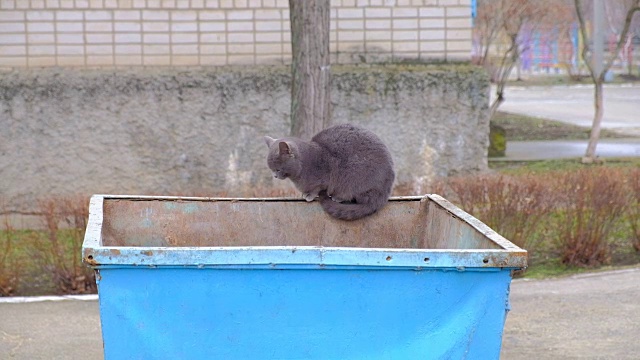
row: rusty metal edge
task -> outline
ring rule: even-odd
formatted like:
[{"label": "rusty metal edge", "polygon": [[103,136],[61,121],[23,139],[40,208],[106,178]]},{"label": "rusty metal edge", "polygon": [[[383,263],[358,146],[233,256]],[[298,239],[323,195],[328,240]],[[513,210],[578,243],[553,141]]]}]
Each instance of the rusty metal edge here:
[{"label": "rusty metal edge", "polygon": [[[305,202],[307,201],[300,197],[267,197],[263,198],[255,197],[201,197],[179,196],[164,196],[142,195],[117,195],[97,194],[93,197],[100,197],[104,200],[105,199],[141,201],[159,200],[164,201],[218,201],[241,202],[266,201],[290,201]],[[390,201],[413,201],[426,199],[427,195],[422,195],[420,196],[398,196],[389,198]]]},{"label": "rusty metal edge", "polygon": [[[431,200],[499,245],[502,249],[493,250],[483,249],[413,249],[322,247],[303,247],[291,246],[269,247],[116,247],[102,246],[101,231],[103,220],[102,210],[105,199],[149,200],[230,201],[303,201],[303,199],[281,198],[217,198],[160,196],[108,195],[93,195],[90,202],[89,219],[83,245],[83,260],[87,265],[98,267],[103,265],[193,266],[253,265],[266,266],[280,265],[351,266],[430,268],[506,268],[519,269],[527,267],[527,252],[498,234],[483,223],[436,194],[419,196],[393,197],[391,201],[420,201]],[[200,258],[193,258],[196,251]]]},{"label": "rusty metal edge", "polygon": [[459,270],[486,269],[500,269],[504,268],[517,269],[525,267],[520,258],[511,256],[511,252],[504,250],[452,250],[448,249],[432,250],[355,248],[329,247],[303,247],[288,246],[284,247],[133,247],[100,247],[87,249],[84,256],[91,256],[90,262],[85,260],[90,266],[99,267],[105,265],[132,266],[150,266],[210,267],[239,266],[274,268],[293,268],[302,266],[323,267],[355,267],[434,269],[432,268]]},{"label": "rusty metal edge", "polygon": [[462,221],[463,221],[472,227],[477,231],[503,249],[510,252],[515,257],[523,258],[524,266],[525,268],[527,265],[527,251],[521,248],[502,236],[478,219],[453,204],[439,195],[435,194],[430,194],[425,196],[433,201],[441,207]]},{"label": "rusty metal edge", "polygon": [[89,216],[82,247],[83,262],[88,265],[94,266],[98,264],[94,259],[94,252],[98,249],[102,248],[102,238],[103,211],[104,195],[93,195],[90,200],[89,209]]}]

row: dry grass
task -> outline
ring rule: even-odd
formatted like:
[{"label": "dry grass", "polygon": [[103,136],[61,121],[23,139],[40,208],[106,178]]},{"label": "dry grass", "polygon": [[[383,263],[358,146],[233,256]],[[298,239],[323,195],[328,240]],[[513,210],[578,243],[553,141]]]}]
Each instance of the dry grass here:
[{"label": "dry grass", "polygon": [[624,181],[627,175],[623,170],[610,168],[606,171],[596,168],[591,169],[587,168],[578,171],[561,174],[557,177],[555,192],[557,236],[562,249],[561,262],[572,265],[592,267],[610,263],[609,238],[614,229],[622,220],[622,215],[626,209],[630,209]]},{"label": "dry grass", "polygon": [[[518,245],[530,251],[530,265],[534,266],[547,260],[573,267],[594,267],[617,261],[611,252],[623,250],[626,257],[637,264],[640,253],[640,169],[634,168],[595,166],[587,168],[558,171],[487,174],[446,179],[432,184],[425,192],[441,194],[448,199]],[[88,199],[84,197],[46,198],[38,203],[45,231],[25,231],[13,229],[5,217],[4,229],[0,230],[0,296],[52,293],[89,293],[97,291],[93,271],[81,263],[81,248],[88,215]],[[177,194],[186,196],[231,197],[300,197],[295,190],[266,189],[254,188],[238,193],[221,192]],[[394,195],[416,195],[411,185],[396,187]]]},{"label": "dry grass", "polygon": [[[575,170],[543,173],[527,173],[514,175],[494,174],[448,179],[434,185],[430,192],[439,192],[463,209],[473,215],[516,244],[535,253],[542,249],[553,249],[563,263],[571,266],[592,267],[610,263],[612,242],[619,242],[617,236],[629,237],[636,252],[640,246],[639,234],[640,228],[640,170],[605,167],[594,167]],[[629,224],[629,232],[623,227],[626,220]]]},{"label": "dry grass", "polygon": [[519,246],[527,248],[535,245],[530,234],[536,232],[541,223],[548,215],[553,205],[553,200],[546,188],[546,182],[542,178],[531,176],[518,177],[503,175],[483,175],[470,178],[454,178],[447,182],[451,192],[451,198],[459,203],[461,207],[484,221],[487,225]]},{"label": "dry grass", "polygon": [[629,211],[630,213],[627,219],[632,232],[631,237],[631,243],[636,252],[640,252],[640,169],[635,169],[630,172],[628,184],[629,203]]},{"label": "dry grass", "polygon": [[[78,196],[60,199],[51,198],[40,201],[39,208],[46,229],[43,236],[35,236],[31,238],[31,246],[29,250],[31,257],[38,264],[41,271],[50,274],[58,292],[68,294],[96,293],[95,273],[82,263],[81,249],[88,218],[88,198]],[[65,229],[60,229],[63,224]]]},{"label": "dry grass", "polygon": [[21,266],[16,256],[14,256],[14,250],[16,245],[17,235],[15,230],[9,223],[8,219],[5,216],[4,221],[4,225],[5,231],[0,232],[0,296],[10,296],[15,293],[21,272]]}]

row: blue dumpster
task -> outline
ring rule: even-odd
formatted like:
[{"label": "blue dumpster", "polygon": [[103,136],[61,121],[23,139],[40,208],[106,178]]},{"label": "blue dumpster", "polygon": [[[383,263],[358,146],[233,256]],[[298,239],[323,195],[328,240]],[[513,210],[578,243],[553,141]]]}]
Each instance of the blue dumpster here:
[{"label": "blue dumpster", "polygon": [[317,203],[294,199],[245,199],[154,197],[96,195],[91,198],[89,222],[83,246],[83,258],[97,273],[105,359],[499,359],[503,328],[509,305],[508,299],[512,270],[526,268],[526,252],[438,195],[394,198],[378,214],[349,223],[328,217]]}]

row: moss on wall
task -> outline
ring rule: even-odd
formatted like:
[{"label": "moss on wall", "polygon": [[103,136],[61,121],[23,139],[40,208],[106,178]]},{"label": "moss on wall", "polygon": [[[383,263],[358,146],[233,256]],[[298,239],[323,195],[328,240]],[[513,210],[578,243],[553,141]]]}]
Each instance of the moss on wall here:
[{"label": "moss on wall", "polygon": [[[255,66],[211,68],[162,68],[103,70],[48,69],[5,72],[0,78],[0,128],[4,131],[0,145],[0,192],[15,209],[43,195],[81,193],[152,193],[161,194],[192,193],[205,194],[209,191],[224,189],[229,195],[241,195],[243,189],[287,187],[286,182],[274,181],[264,162],[265,150],[262,135],[286,136],[290,128],[290,68],[286,66]],[[332,118],[335,123],[352,122],[373,130],[389,145],[397,168],[397,184],[409,185],[417,191],[432,178],[486,169],[489,126],[488,111],[489,83],[483,70],[467,64],[387,64],[383,65],[341,65],[332,67]]]},{"label": "moss on wall", "polygon": [[488,150],[488,157],[504,157],[506,154],[506,132],[504,128],[498,125],[490,124],[490,132],[489,136],[490,142]]}]

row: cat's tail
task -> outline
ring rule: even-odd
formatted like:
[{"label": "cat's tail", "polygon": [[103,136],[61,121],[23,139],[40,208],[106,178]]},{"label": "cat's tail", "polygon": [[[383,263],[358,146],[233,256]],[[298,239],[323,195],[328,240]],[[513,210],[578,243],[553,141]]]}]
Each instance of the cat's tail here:
[{"label": "cat's tail", "polygon": [[364,199],[365,201],[359,203],[355,202],[345,203],[334,202],[325,192],[320,194],[319,199],[322,207],[327,213],[336,218],[343,220],[356,220],[371,215],[386,204],[388,196],[375,196]]}]

